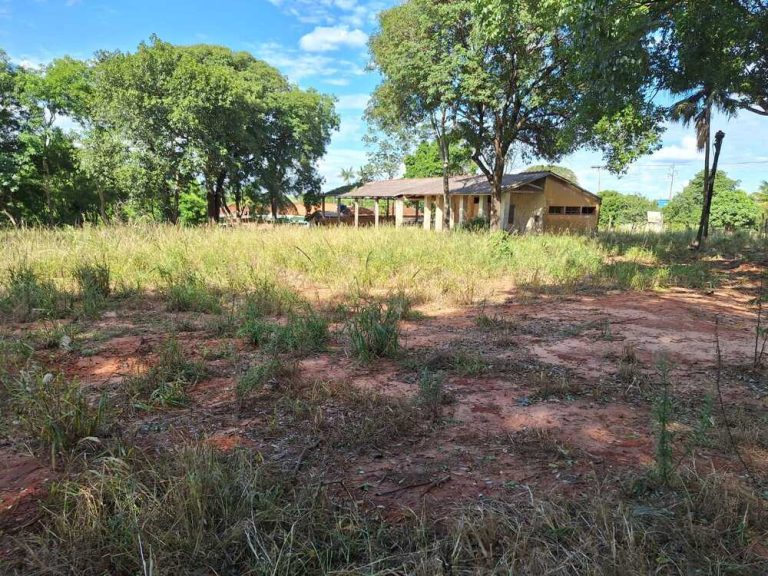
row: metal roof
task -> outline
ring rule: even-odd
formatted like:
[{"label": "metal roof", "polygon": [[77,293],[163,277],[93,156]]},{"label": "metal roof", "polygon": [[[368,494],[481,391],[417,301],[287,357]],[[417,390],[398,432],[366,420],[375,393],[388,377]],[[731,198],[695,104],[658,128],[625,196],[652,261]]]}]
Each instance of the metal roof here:
[{"label": "metal roof", "polygon": [[[441,176],[430,178],[401,179],[370,182],[340,196],[342,198],[358,199],[363,198],[380,198],[419,197],[442,194],[443,181]],[[485,175],[474,175],[472,176],[458,176],[449,178],[449,194],[454,195],[492,195],[492,188]],[[553,174],[549,172],[530,172],[524,173],[503,175],[502,190],[516,189],[522,192],[534,193],[543,190],[543,186],[536,185],[535,182]]]}]

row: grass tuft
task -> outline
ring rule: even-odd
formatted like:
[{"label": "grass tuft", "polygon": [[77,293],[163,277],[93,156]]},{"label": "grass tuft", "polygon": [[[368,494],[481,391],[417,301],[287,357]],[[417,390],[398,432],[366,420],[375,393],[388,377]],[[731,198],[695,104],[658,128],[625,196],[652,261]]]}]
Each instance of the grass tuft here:
[{"label": "grass tuft", "polygon": [[365,362],[369,362],[376,358],[387,357],[395,357],[399,352],[400,348],[399,341],[400,331],[398,323],[401,317],[397,308],[393,307],[385,307],[378,303],[374,303],[363,307],[347,321],[346,328],[352,355]]}]

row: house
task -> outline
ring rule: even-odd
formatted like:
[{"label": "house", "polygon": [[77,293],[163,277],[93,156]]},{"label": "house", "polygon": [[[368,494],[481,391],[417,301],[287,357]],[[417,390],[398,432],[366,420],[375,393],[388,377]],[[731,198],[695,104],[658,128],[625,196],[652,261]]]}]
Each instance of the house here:
[{"label": "house", "polygon": [[[547,171],[503,175],[500,220],[503,228],[511,232],[525,232],[592,231],[597,229],[600,201],[599,197],[574,183],[552,172]],[[340,196],[341,200],[354,202],[355,224],[359,224],[359,203],[361,199],[394,200],[395,224],[400,227],[405,221],[405,201],[417,202],[421,206],[422,220],[425,229],[433,228],[439,230],[443,228],[443,182],[441,177],[432,178],[402,179],[370,182]],[[489,217],[492,189],[485,176],[457,176],[449,179],[449,194],[451,205],[451,229],[473,220]],[[378,203],[374,203],[374,226],[380,223]]]}]

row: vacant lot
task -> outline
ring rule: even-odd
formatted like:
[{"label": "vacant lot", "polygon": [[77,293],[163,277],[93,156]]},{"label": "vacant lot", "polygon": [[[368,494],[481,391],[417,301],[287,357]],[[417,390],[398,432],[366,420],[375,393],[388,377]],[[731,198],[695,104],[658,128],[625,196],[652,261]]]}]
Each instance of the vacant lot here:
[{"label": "vacant lot", "polygon": [[750,236],[715,237],[702,255],[687,251],[687,234],[513,237],[486,233],[426,233],[420,230],[119,228],[0,232],[0,315],[0,573],[23,574],[765,574],[768,570],[768,383],[761,352],[765,334],[758,320],[766,241]]}]

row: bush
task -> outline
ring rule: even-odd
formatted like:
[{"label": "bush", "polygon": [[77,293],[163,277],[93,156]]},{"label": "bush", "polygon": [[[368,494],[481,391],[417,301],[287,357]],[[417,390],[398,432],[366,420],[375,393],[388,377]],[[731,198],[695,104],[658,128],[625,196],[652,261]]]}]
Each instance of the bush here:
[{"label": "bush", "polygon": [[398,323],[400,316],[397,309],[393,307],[385,307],[380,304],[371,304],[362,308],[351,318],[347,321],[346,329],[351,347],[352,354],[360,360],[367,362],[380,357],[395,357],[399,351],[399,328]]}]

